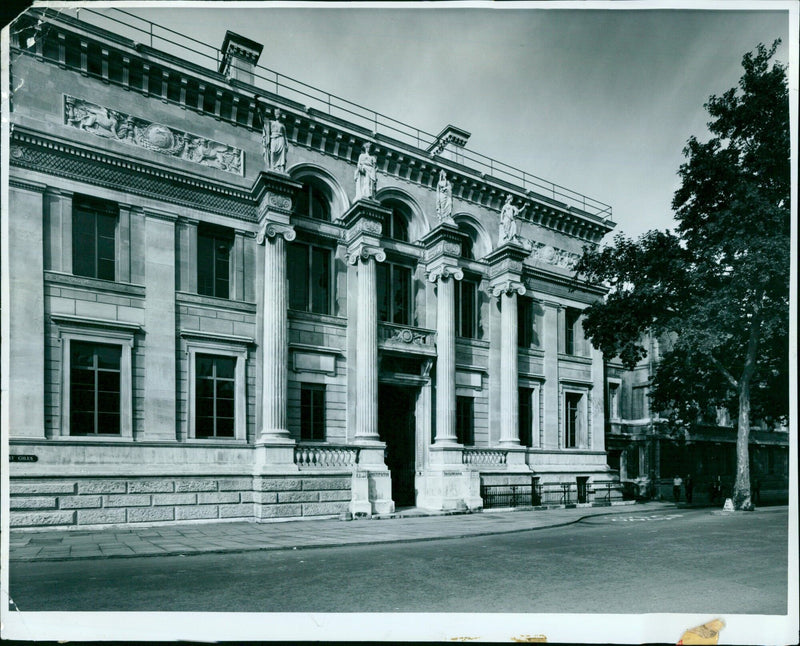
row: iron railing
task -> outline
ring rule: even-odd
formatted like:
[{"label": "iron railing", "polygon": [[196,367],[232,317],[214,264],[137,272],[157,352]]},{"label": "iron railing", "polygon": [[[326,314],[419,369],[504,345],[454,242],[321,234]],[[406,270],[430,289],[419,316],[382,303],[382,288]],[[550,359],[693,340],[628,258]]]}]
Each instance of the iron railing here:
[{"label": "iron railing", "polygon": [[[302,103],[335,117],[343,118],[354,124],[368,129],[376,135],[385,134],[401,142],[426,151],[437,143],[437,136],[406,123],[343,98],[261,65],[256,65],[253,74],[255,86],[283,98]],[[219,68],[222,55],[220,49],[116,7],[110,7],[100,11],[84,7],[74,10],[77,19],[134,41],[202,66],[214,65],[215,70]],[[565,207],[578,209],[587,214],[612,222],[612,210],[609,205],[468,148],[459,148],[459,162],[483,174],[512,184]]]},{"label": "iron railing", "polygon": [[568,483],[552,483],[547,485],[534,481],[529,484],[481,485],[481,496],[484,508],[511,508],[532,506],[561,505],[568,505],[586,503],[594,503],[609,504],[619,496],[620,487],[617,483],[611,482],[594,483],[590,488],[587,483],[584,487],[578,482]]}]

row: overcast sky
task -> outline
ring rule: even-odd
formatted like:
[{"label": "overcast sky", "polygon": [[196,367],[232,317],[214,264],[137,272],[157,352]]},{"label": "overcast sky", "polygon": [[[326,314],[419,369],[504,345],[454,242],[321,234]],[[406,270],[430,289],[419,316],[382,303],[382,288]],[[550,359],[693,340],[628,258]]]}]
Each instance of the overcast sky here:
[{"label": "overcast sky", "polygon": [[788,15],[786,11],[587,10],[581,9],[427,7],[403,8],[315,7],[306,8],[244,7],[221,3],[212,8],[136,8],[136,14],[219,48],[228,29],[264,44],[260,64],[435,134],[450,123],[473,133],[468,147],[611,205],[618,230],[634,237],[649,229],[672,227],[671,201],[684,146],[689,136],[707,137],[704,104],[710,94],[719,94],[738,83],[743,53],[781,37],[778,59],[788,62]]}]

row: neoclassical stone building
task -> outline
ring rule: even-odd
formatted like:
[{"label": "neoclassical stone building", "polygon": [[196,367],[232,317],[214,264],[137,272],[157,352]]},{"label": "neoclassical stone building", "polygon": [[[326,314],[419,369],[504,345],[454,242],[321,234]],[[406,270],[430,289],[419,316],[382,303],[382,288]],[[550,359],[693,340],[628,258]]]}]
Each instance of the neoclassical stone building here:
[{"label": "neoclassical stone building", "polygon": [[482,508],[484,486],[506,484],[567,488],[589,503],[610,478],[604,444],[604,363],[582,335],[581,310],[604,293],[594,285],[573,285],[570,267],[584,245],[595,245],[613,226],[606,206],[467,151],[468,132],[449,125],[435,138],[416,131],[411,139],[377,121],[365,127],[363,112],[323,110],[287,92],[287,79],[266,81],[257,63],[262,45],[228,32],[215,68],[161,50],[61,13],[37,8],[18,20],[13,31],[9,201],[7,212],[7,311],[8,393],[12,526],[65,526],[223,518],[260,519],[339,514],[372,515],[407,506],[437,509]]}]

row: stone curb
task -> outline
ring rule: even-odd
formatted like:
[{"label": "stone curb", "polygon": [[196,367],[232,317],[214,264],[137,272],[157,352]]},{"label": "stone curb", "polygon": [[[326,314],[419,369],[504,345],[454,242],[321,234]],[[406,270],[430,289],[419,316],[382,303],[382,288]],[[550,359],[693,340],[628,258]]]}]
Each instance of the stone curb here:
[{"label": "stone curb", "polygon": [[[439,535],[413,538],[391,537],[381,540],[369,540],[357,539],[338,542],[314,543],[293,546],[279,545],[264,545],[249,547],[225,548],[202,548],[185,551],[178,550],[165,552],[121,554],[78,555],[74,556],[9,558],[15,562],[48,562],[134,558],[176,556],[187,556],[211,554],[232,554],[263,551],[294,551],[310,549],[421,542],[486,536],[517,533],[569,526],[591,518],[616,515],[628,510],[621,509],[617,512],[613,511],[584,515],[561,522],[554,522],[537,526],[474,532],[462,532],[449,535]],[[650,510],[654,513],[675,511],[671,509]]]}]

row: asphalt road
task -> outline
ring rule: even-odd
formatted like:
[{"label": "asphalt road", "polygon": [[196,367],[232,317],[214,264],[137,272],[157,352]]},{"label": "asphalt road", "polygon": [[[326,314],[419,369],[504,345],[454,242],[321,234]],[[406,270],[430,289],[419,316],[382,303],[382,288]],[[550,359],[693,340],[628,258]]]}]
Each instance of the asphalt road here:
[{"label": "asphalt road", "polygon": [[593,518],[571,526],[480,537],[382,545],[262,552],[50,562],[11,562],[10,593],[19,610],[334,612],[451,612],[614,613],[673,612],[780,614],[787,612],[787,509],[778,508],[724,516],[707,510],[679,510],[669,513],[633,513]]}]

